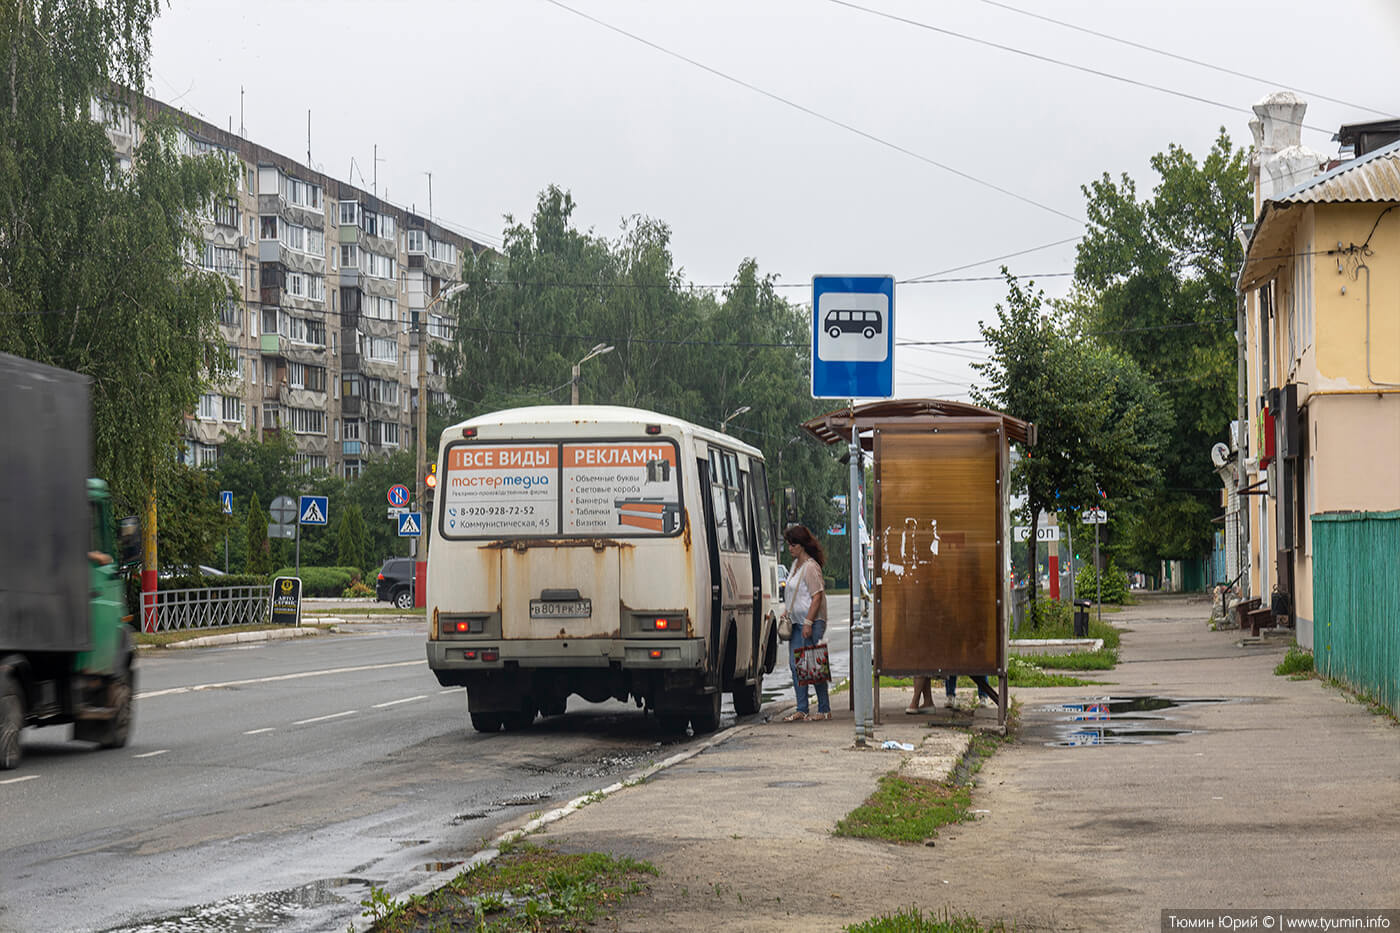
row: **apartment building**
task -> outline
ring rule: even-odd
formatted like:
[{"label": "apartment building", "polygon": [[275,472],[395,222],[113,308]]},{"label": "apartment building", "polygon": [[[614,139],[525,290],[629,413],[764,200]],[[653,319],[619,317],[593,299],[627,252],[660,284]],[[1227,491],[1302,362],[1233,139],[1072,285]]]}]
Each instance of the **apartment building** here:
[{"label": "apartment building", "polygon": [[[301,469],[356,476],[367,462],[415,443],[420,317],[439,292],[460,280],[462,258],[487,248],[420,215],[158,101],[143,98],[146,115],[174,121],[187,154],[222,152],[238,165],[236,192],[203,219],[204,245],[191,260],[230,279],[232,297],[220,313],[220,325],[233,375],[209,388],[186,421],[185,461],[196,466],[216,462],[221,444],[229,437],[261,439],[276,433],[292,437]],[[139,141],[140,127],[121,106],[95,101],[92,118],[103,123],[120,159],[129,161]],[[432,403],[446,401],[445,380],[434,350],[451,336],[440,305],[423,321],[427,346],[426,390]]]}]

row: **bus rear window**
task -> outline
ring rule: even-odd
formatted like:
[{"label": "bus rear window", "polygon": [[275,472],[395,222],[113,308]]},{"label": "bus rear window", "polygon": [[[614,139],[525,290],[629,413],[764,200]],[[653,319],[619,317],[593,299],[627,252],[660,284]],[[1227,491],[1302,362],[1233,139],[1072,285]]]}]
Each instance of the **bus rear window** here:
[{"label": "bus rear window", "polygon": [[544,536],[664,536],[679,533],[682,523],[678,447],[668,439],[627,440],[453,444],[446,450],[446,468],[439,491],[441,532],[445,538],[498,538]]}]

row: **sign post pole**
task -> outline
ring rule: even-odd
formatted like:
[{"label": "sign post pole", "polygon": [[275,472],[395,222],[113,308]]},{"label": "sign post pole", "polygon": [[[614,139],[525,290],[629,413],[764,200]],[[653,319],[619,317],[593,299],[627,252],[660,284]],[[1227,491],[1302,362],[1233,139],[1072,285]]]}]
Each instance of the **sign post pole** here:
[{"label": "sign post pole", "polygon": [[1095,567],[1096,589],[1097,617],[1100,623],[1102,619],[1101,585],[1099,561],[1099,523],[1095,522],[1095,550],[1094,555]]},{"label": "sign post pole", "polygon": [[[866,711],[871,702],[870,685],[866,682],[871,668],[865,663],[865,647],[863,626],[859,620],[858,609],[860,605],[860,552],[855,533],[848,535],[850,546],[850,629],[851,685],[854,702],[855,740],[856,747],[866,747]],[[859,436],[854,417],[852,417],[849,457],[849,478],[850,486],[848,503],[854,504],[859,501]],[[852,527],[848,507],[847,531]],[[850,408],[854,412],[854,400]]]},{"label": "sign post pole", "polygon": [[1065,523],[1068,541],[1068,560],[1070,572],[1069,577],[1069,605],[1072,609],[1075,598],[1075,585],[1076,581],[1075,574],[1073,541],[1072,536],[1072,530],[1074,522],[1072,513],[1067,513]]}]

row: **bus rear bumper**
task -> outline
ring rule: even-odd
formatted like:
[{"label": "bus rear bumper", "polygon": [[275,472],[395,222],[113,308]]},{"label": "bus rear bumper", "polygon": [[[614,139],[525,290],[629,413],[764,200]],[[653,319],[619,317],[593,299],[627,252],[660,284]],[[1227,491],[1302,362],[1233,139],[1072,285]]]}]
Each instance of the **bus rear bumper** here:
[{"label": "bus rear bumper", "polygon": [[504,641],[497,639],[467,641],[455,639],[428,640],[426,649],[429,668],[435,671],[465,673],[499,670],[509,667],[538,669],[605,668],[616,666],[626,669],[645,670],[701,670],[706,664],[703,641],[697,639],[654,638],[633,638],[629,639],[537,639]]}]

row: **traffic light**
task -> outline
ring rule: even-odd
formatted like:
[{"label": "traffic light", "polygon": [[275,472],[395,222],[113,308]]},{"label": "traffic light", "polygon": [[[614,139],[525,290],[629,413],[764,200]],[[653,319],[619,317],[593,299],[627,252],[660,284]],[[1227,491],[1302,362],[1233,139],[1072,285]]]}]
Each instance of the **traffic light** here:
[{"label": "traffic light", "polygon": [[435,490],[437,485],[436,464],[430,464],[427,473],[424,478],[424,497],[425,501],[423,505],[425,511],[430,511],[433,506],[435,495]]}]

